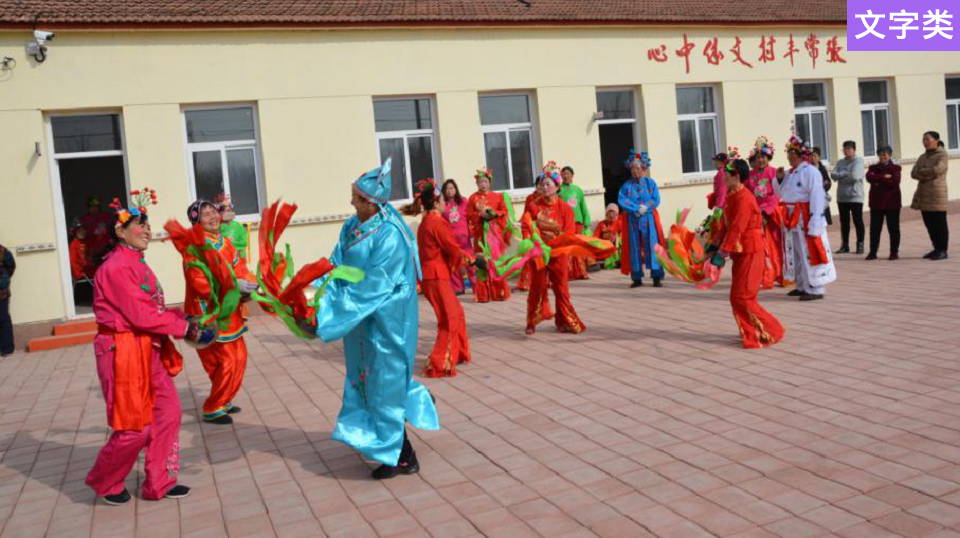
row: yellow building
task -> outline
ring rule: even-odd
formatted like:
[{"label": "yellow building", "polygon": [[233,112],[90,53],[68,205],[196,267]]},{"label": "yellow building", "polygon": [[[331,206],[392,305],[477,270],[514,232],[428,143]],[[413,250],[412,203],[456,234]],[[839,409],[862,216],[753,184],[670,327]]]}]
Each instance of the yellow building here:
[{"label": "yellow building", "polygon": [[[72,318],[90,311],[75,300],[68,258],[68,224],[85,212],[88,196],[97,195],[106,203],[134,187],[149,186],[159,190],[160,202],[150,213],[156,230],[170,217],[185,221],[185,208],[197,196],[229,191],[245,221],[256,221],[258,211],[277,197],[300,204],[297,223],[287,234],[300,263],[329,254],[349,206],[351,181],[389,155],[395,162],[394,198],[402,202],[420,177],[456,178],[465,193],[472,193],[474,169],[486,165],[495,169],[495,186],[523,199],[544,160],[574,167],[595,219],[602,215],[605,187],[613,191],[629,148],[649,150],[662,196],[661,214],[669,222],[677,208],[694,207],[694,218],[702,217],[712,175],[710,155],[731,145],[746,149],[762,134],[782,148],[794,126],[835,162],[844,140],[854,140],[868,158],[879,143],[890,143],[908,178],[925,130],[940,131],[951,149],[958,149],[957,111],[960,95],[960,54],[951,53],[857,53],[846,50],[845,5],[833,0],[774,1],[765,13],[736,13],[707,3],[677,0],[667,12],[655,2],[548,0],[419,1],[262,2],[186,1],[181,4],[109,0],[67,4],[51,13],[50,2],[28,0],[0,9],[0,153],[4,189],[0,209],[0,242],[16,252],[19,269],[13,285],[12,315],[16,323]],[[165,286],[169,302],[180,302],[183,292],[180,260],[171,245],[157,241],[147,256]],[[960,193],[960,166],[951,162],[950,193]],[[35,16],[41,11],[37,27],[56,35],[41,44],[34,39]],[[904,199],[910,201],[915,182],[904,180]],[[773,164],[786,164],[781,149]]]}]

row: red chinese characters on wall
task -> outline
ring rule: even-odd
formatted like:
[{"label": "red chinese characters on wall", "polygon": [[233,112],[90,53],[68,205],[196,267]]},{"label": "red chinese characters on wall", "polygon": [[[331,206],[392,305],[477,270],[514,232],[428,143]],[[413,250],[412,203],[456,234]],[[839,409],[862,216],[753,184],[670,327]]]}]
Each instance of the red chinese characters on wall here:
[{"label": "red chinese characters on wall", "polygon": [[[744,42],[740,36],[735,36],[733,45],[729,50],[729,55],[724,53],[720,38],[712,37],[702,44],[702,54],[707,64],[720,67],[726,59],[732,64],[739,64],[744,67],[752,69],[754,65],[744,57],[742,49]],[[816,69],[821,54],[820,43],[826,44],[825,58],[827,63],[848,63],[842,55],[844,47],[840,45],[839,36],[834,36],[823,42],[815,33],[810,33],[806,38],[800,37],[804,49],[811,60],[813,69]],[[777,40],[773,35],[761,35],[757,47],[761,50],[756,62],[767,64],[776,62],[777,58],[775,47]],[[694,50],[700,44],[690,38],[687,34],[683,34],[683,45],[674,51],[677,57],[683,58],[686,74],[691,73],[691,57]],[[786,42],[786,49],[780,58],[789,59],[791,67],[796,67],[796,56],[801,52],[798,41],[791,32]],[[662,44],[647,51],[648,62],[666,63],[670,60],[667,44]]]}]

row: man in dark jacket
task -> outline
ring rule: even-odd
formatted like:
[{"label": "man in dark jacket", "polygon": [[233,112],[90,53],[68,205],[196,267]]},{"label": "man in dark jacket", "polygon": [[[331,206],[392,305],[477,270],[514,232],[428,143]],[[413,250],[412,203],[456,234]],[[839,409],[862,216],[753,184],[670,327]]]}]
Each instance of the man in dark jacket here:
[{"label": "man in dark jacket", "polygon": [[9,314],[10,290],[10,285],[11,279],[16,269],[16,264],[13,254],[2,245],[0,245],[0,356],[4,357],[13,353],[15,347],[14,342],[12,322]]},{"label": "man in dark jacket", "polygon": [[881,146],[878,150],[879,162],[870,166],[866,175],[866,180],[870,185],[869,198],[870,220],[870,247],[869,252],[865,259],[870,260],[876,259],[884,222],[886,219],[888,229],[890,244],[889,260],[897,260],[900,240],[899,218],[902,204],[900,187],[901,175],[901,167],[891,160],[892,149],[888,146]]}]

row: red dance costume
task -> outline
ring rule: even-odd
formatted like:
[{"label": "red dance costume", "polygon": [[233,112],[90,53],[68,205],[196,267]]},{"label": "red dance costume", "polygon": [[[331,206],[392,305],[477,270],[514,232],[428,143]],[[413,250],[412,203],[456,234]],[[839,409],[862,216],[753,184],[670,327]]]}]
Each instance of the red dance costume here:
[{"label": "red dance costume", "polygon": [[[495,233],[503,236],[505,242],[509,242],[509,235],[506,231],[507,210],[502,194],[491,192],[484,193],[477,192],[469,197],[467,211],[467,216],[470,226],[474,243],[474,251],[478,253],[482,252],[480,244],[484,235],[484,220],[480,217],[485,208],[489,208],[496,214],[496,218],[489,221],[491,230]],[[491,301],[504,301],[510,298],[509,283],[504,279],[494,281],[488,275],[483,279],[478,279],[475,291],[475,302],[484,303]]]},{"label": "red dance costume", "polygon": [[[530,290],[530,279],[534,263],[529,261],[522,269],[519,278],[517,286],[519,290],[526,291]],[[535,191],[526,197],[524,207],[524,213],[526,213],[532,201],[541,198],[542,196],[539,192]],[[545,303],[545,304],[549,312],[549,304]],[[546,319],[553,316],[548,316]]]},{"label": "red dance costume", "polygon": [[[612,243],[616,244],[620,237],[621,231],[621,222],[619,218],[615,218],[613,221],[601,220],[596,226],[594,230],[594,237],[608,241]],[[598,262],[606,259],[614,254],[610,254],[602,257],[598,257]]]},{"label": "red dance costume", "polygon": [[[553,288],[556,304],[555,324],[561,332],[580,333],[586,329],[573,307],[569,296],[568,281],[569,260],[567,255],[552,257],[545,267],[534,267],[531,273],[531,287],[528,295],[527,326],[534,327],[545,319],[544,308],[548,303],[548,286]],[[569,206],[557,197],[552,204],[541,197],[531,200],[524,213],[534,222],[548,220],[558,225],[560,234],[575,234],[574,213]],[[544,229],[540,229],[540,234],[548,246],[553,246],[559,236],[549,239],[544,238]],[[523,229],[524,237],[529,237],[533,232],[525,222]]]},{"label": "red dance costume", "polygon": [[422,270],[421,286],[424,297],[429,301],[437,316],[438,326],[437,340],[429,356],[423,372],[423,377],[456,377],[456,364],[470,362],[470,351],[463,307],[457,299],[450,281],[451,270],[457,271],[465,259],[470,260],[473,256],[460,247],[443,217],[435,212],[431,211],[424,214],[422,221],[417,231],[417,239]]},{"label": "red dance costume", "polygon": [[730,302],[745,348],[759,348],[769,346],[781,340],[785,332],[783,327],[775,317],[759,305],[758,298],[759,290],[764,279],[766,252],[761,209],[756,199],[747,188],[741,187],[736,190],[728,192],[721,227],[720,247],[730,253],[733,263]]},{"label": "red dance costume", "polygon": [[163,498],[176,483],[179,470],[179,435],[181,420],[181,405],[173,378],[182,370],[182,359],[169,336],[184,337],[189,326],[182,311],[165,307],[163,290],[140,251],[121,245],[113,249],[95,275],[93,308],[98,326],[98,334],[94,341],[97,369],[106,406],[108,422],[113,431],[86,479],[86,483],[100,496],[116,495],[123,491],[126,477],[136,464],[141,451],[145,451],[144,478],[141,485],[143,499],[155,500]]},{"label": "red dance costume", "polygon": [[[588,260],[584,258],[575,256],[568,256],[570,265],[568,274],[569,276],[569,280],[585,280],[589,279],[589,276],[587,268],[588,264]],[[581,223],[575,222],[574,225],[574,233],[578,235],[582,235],[584,231],[584,227]],[[594,260],[590,260],[591,266]]]},{"label": "red dance costume", "polygon": [[[211,420],[228,413],[233,406],[232,401],[239,391],[242,384],[247,358],[247,348],[242,336],[248,331],[241,309],[237,308],[230,317],[226,330],[221,331],[216,343],[206,348],[197,350],[201,362],[211,381],[211,392],[203,406],[203,416],[205,420]],[[191,258],[187,255],[184,259],[185,266],[186,294],[184,309],[188,315],[200,316],[205,314],[211,302],[211,288],[203,272],[196,268],[186,268]],[[234,247],[229,238],[205,233],[206,240],[218,253],[222,260],[231,266],[237,279],[241,279],[256,282],[255,277],[249,271],[244,261]],[[225,283],[220,283],[222,291]]]}]

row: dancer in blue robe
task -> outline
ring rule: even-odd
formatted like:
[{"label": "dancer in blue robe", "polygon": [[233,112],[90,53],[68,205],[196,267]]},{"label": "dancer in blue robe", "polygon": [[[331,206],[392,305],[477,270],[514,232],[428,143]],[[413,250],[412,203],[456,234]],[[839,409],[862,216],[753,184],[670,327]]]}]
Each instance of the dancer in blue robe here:
[{"label": "dancer in blue robe", "polygon": [[629,251],[629,267],[632,280],[631,288],[642,287],[643,269],[644,264],[649,269],[654,283],[654,287],[660,287],[665,273],[655,255],[654,246],[662,241],[663,234],[657,209],[660,203],[660,195],[656,182],[648,175],[651,162],[648,154],[644,152],[638,154],[632,150],[626,164],[631,173],[631,178],[623,184],[619,192],[619,204],[621,211],[625,213],[628,230],[623,234],[628,236],[626,241]]},{"label": "dancer in blue robe", "polygon": [[422,384],[412,379],[418,331],[417,280],[419,269],[415,236],[394,207],[388,203],[391,183],[389,158],[383,166],[361,176],[353,185],[352,203],[357,213],[345,222],[330,260],[333,264],[351,266],[364,270],[365,278],[357,284],[336,280],[330,282],[319,304],[316,331],[322,341],[329,342],[342,339],[346,360],[346,376],[342,406],[332,438],[350,445],[368,458],[384,464],[373,471],[374,478],[381,479],[418,472],[419,467],[415,453],[405,433],[405,422],[419,429],[439,430],[439,420],[432,396]]}]

